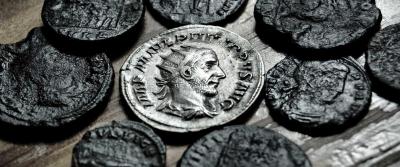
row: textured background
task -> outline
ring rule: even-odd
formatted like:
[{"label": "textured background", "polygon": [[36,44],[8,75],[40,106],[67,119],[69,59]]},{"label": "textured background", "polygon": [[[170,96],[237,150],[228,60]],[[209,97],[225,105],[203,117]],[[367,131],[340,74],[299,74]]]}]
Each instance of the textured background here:
[{"label": "textured background", "polygon": [[[314,166],[357,166],[361,165],[370,166],[400,166],[400,112],[400,107],[395,103],[386,100],[374,93],[369,113],[361,122],[339,134],[327,137],[312,137],[287,130],[274,122],[270,116],[263,100],[256,104],[255,110],[233,123],[238,124],[245,123],[270,128],[283,134],[299,144],[308,154]],[[146,10],[144,24],[137,39],[130,44],[130,49],[120,50],[121,54],[116,54],[112,58],[116,76],[112,95],[104,111],[97,111],[99,116],[90,121],[88,126],[81,128],[76,127],[76,132],[59,140],[43,142],[29,141],[29,136],[35,134],[21,135],[17,133],[27,133],[16,130],[0,128],[0,166],[10,166],[14,167],[23,166],[70,166],[72,149],[75,144],[87,130],[114,120],[130,119],[137,120],[125,106],[119,90],[119,70],[127,57],[136,47],[148,40],[153,36],[167,29]],[[12,43],[22,40],[31,28],[42,25],[40,15],[43,0],[0,0],[0,44]],[[253,15],[253,10],[256,0],[249,0],[244,10],[240,13],[240,17],[223,26],[249,40],[264,58],[266,71],[281,60],[284,56],[261,41],[255,32],[256,24]],[[198,134],[193,137],[171,134],[160,133],[167,146],[167,166],[175,166],[187,146],[203,134]],[[378,6],[382,11],[383,16],[382,27],[400,22],[400,0],[376,0]],[[51,133],[40,133],[45,137],[55,135]],[[22,139],[17,136],[28,136]],[[361,63],[364,57],[359,57]],[[374,86],[375,91],[380,89]]]}]

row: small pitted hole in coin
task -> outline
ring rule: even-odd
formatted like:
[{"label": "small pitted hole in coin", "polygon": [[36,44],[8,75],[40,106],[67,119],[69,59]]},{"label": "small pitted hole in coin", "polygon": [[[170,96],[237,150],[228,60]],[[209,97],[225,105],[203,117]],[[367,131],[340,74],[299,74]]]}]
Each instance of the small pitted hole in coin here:
[{"label": "small pitted hole in coin", "polygon": [[372,4],[366,2],[361,5],[361,9],[366,10],[367,10],[371,9],[372,5]]}]

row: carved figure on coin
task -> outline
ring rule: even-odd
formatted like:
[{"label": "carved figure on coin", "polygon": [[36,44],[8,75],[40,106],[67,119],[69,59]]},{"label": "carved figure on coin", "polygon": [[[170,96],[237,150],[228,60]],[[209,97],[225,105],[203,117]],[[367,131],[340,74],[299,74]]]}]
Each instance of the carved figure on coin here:
[{"label": "carved figure on coin", "polygon": [[161,64],[157,65],[160,71],[161,78],[156,78],[160,90],[155,93],[162,102],[157,107],[157,111],[160,111],[181,117],[186,120],[205,116],[214,117],[220,113],[216,110],[216,103],[214,102],[214,98],[218,93],[217,88],[221,79],[226,78],[225,74],[219,65],[219,61],[216,54],[213,50],[206,48],[200,48],[192,46],[182,46],[177,49],[172,49],[172,53],[162,58],[163,59]]},{"label": "carved figure on coin", "polygon": [[310,123],[315,122],[310,119],[319,119],[325,116],[320,114],[326,113],[326,105],[329,105],[335,103],[336,98],[343,93],[345,86],[345,82],[350,71],[347,66],[341,64],[339,65],[333,61],[328,61],[317,65],[313,64],[314,62],[307,63],[303,63],[299,68],[295,78],[297,80],[298,86],[297,93],[289,103],[284,104],[283,108],[291,108],[291,112],[288,114],[289,116],[306,123]]}]

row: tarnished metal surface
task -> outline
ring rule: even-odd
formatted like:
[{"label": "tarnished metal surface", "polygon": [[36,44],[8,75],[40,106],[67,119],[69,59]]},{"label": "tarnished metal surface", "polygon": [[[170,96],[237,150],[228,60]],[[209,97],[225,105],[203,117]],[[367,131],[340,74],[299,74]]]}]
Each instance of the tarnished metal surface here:
[{"label": "tarnished metal surface", "polygon": [[[400,134],[399,127],[400,108],[393,98],[391,102],[386,95],[378,93],[373,94],[370,110],[366,117],[350,128],[338,134],[324,137],[313,137],[291,131],[277,124],[269,115],[269,111],[266,106],[264,100],[260,100],[254,110],[249,111],[248,116],[239,120],[236,124],[252,124],[270,128],[286,136],[306,150],[314,166],[385,166],[390,165],[394,167],[399,165],[400,157]],[[20,134],[16,131],[0,127],[0,166],[38,166],[42,167],[49,166],[70,166],[71,160],[72,148],[87,130],[115,120],[131,119],[138,120],[130,114],[129,108],[125,107],[119,89],[119,74],[117,70],[113,94],[105,111],[88,126],[80,129],[79,132],[69,135],[63,139],[50,142],[29,142],[29,139],[39,135],[37,134]],[[31,28],[41,25],[40,13],[43,0],[22,0],[8,1],[2,0],[0,4],[0,43],[12,43],[23,39]],[[245,9],[235,21],[222,26],[225,28],[240,35],[248,40],[264,59],[265,70],[268,70],[285,57],[278,48],[269,47],[278,38],[270,38],[258,30],[253,15],[253,11],[256,0],[250,0]],[[152,13],[146,12],[144,24],[137,41],[132,43],[128,49],[120,48],[118,54],[114,53],[112,58],[114,69],[119,69],[132,51],[155,35],[168,29],[154,19]],[[194,139],[173,135],[164,135],[163,139],[167,145],[167,166],[176,166],[177,162],[188,145],[193,143]],[[383,27],[400,22],[400,0],[376,0],[377,6],[381,9],[383,17],[382,22]],[[373,86],[373,92],[381,88]],[[362,66],[364,57],[359,57]],[[42,136],[49,136],[43,132]]]}]

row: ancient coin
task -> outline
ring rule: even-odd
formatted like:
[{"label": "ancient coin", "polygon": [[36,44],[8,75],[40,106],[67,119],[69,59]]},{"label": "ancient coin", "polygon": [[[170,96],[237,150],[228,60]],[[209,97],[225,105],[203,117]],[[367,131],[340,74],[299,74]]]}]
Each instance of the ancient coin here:
[{"label": "ancient coin", "polygon": [[236,12],[242,5],[247,0],[149,0],[152,7],[156,12],[164,18],[172,21],[179,24],[208,24],[222,21]]},{"label": "ancient coin", "polygon": [[373,76],[383,83],[396,90],[400,90],[400,29],[400,24],[396,24],[385,28],[378,33],[372,40],[370,43],[367,55],[367,65],[369,69]]},{"label": "ancient coin", "polygon": [[67,37],[71,39],[87,41],[94,41],[108,39],[117,37],[127,32],[137,25],[144,13],[144,8],[142,0],[45,0],[42,12],[42,19],[44,24],[49,27],[57,33]]},{"label": "ancient coin", "polygon": [[264,128],[248,126],[230,126],[223,129],[212,132],[201,138],[186,150],[180,162],[180,167],[208,167],[212,166],[225,167],[263,167],[267,166],[272,167],[311,167],[311,163],[302,149],[297,145],[285,137],[273,131]]},{"label": "ancient coin", "polygon": [[360,66],[356,64],[354,59],[348,58],[333,59],[325,61],[313,60],[301,60],[291,57],[287,57],[267,72],[266,81],[266,101],[270,109],[282,116],[292,124],[310,128],[320,128],[344,125],[353,119],[363,114],[367,109],[370,101],[371,95],[370,81]]},{"label": "ancient coin", "polygon": [[190,25],[169,30],[150,40],[134,51],[126,61],[121,70],[121,81],[123,95],[131,108],[138,117],[156,128],[167,131],[182,132],[197,131],[229,122],[236,118],[248,110],[259,94],[264,82],[264,69],[261,57],[249,42],[236,34],[219,27],[198,25]]},{"label": "ancient coin", "polygon": [[89,111],[97,106],[106,96],[111,85],[113,77],[113,70],[110,61],[105,54],[83,55],[78,55],[66,53],[50,45],[41,28],[34,28],[28,35],[24,41],[14,44],[0,45],[0,120],[9,123],[13,125],[35,127],[57,127],[73,121],[84,115]]},{"label": "ancient coin", "polygon": [[328,49],[346,45],[355,42],[371,32],[375,27],[379,25],[381,16],[380,10],[376,7],[373,0],[258,0],[255,7],[255,15],[261,22],[285,35],[292,40],[292,42],[303,48],[320,49]]},{"label": "ancient coin", "polygon": [[80,142],[76,144],[73,150],[73,166],[78,167],[90,167],[94,166],[111,167],[160,167],[165,166],[166,156],[166,148],[162,141],[152,130],[152,129],[143,124],[130,121],[124,121],[122,122],[114,122],[110,125],[97,128],[87,132],[82,138]]}]

